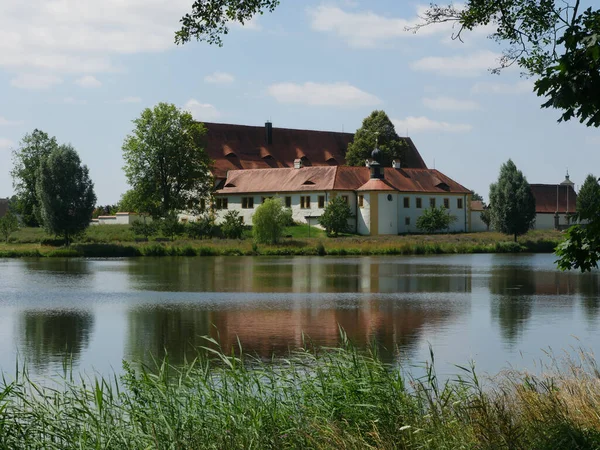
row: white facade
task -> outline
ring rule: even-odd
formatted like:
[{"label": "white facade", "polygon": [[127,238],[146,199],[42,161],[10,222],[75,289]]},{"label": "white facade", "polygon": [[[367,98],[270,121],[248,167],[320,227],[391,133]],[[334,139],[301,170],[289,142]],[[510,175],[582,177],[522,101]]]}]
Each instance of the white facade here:
[{"label": "white facade", "polygon": [[91,225],[130,225],[136,221],[143,221],[150,222],[152,219],[149,217],[133,213],[123,212],[119,212],[112,216],[99,216],[97,220],[92,220]]},{"label": "white facade", "polygon": [[[540,230],[551,230],[555,229],[555,214],[549,213],[537,213],[535,223],[533,229]],[[573,221],[568,221],[567,215],[563,214],[559,214],[559,227],[561,229],[573,224]]]},{"label": "white facade", "polygon": [[488,231],[488,228],[481,218],[481,213],[484,211],[478,210],[470,211],[471,218],[470,231],[473,232],[483,232]]}]

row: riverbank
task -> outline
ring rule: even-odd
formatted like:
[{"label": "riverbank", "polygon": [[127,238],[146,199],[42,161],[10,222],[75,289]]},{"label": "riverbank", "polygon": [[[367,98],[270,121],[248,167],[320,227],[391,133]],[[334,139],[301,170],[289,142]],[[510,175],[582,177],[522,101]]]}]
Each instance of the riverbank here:
[{"label": "riverbank", "polygon": [[211,359],[201,356],[181,367],[170,367],[167,360],[150,370],[135,370],[125,362],[123,377],[81,379],[69,372],[49,389],[30,380],[26,371],[18,373],[16,381],[0,387],[1,406],[0,439],[3,448],[127,448],[131,449],[154,448],[308,448],[331,449],[375,448],[424,449],[591,449],[600,447],[598,372],[595,362],[586,356],[565,366],[550,360],[546,375],[537,376],[514,371],[504,372],[490,380],[482,381],[471,367],[457,367],[458,375],[453,381],[441,383],[431,365],[426,365],[424,377],[416,378],[393,366],[382,363],[374,353],[358,352],[342,337],[342,345],[335,349],[306,349],[293,352],[285,358],[267,363],[251,358],[229,356],[215,349],[216,341],[209,342]]},{"label": "riverbank", "polygon": [[559,231],[533,231],[520,238],[518,243],[514,243],[506,236],[495,232],[450,234],[365,237],[359,236],[345,236],[337,238],[317,237],[298,237],[284,238],[279,245],[256,245],[251,239],[233,240],[222,239],[200,240],[179,239],[172,241],[161,241],[135,242],[132,237],[130,241],[121,241],[127,230],[106,226],[99,232],[94,230],[95,235],[87,235],[68,248],[55,246],[57,242],[42,234],[41,230],[25,230],[20,234],[15,233],[14,242],[7,244],[0,244],[0,257],[10,258],[21,257],[127,257],[150,256],[200,256],[263,255],[267,256],[322,255],[342,256],[347,255],[421,255],[444,254],[493,253],[552,253],[563,236]]}]

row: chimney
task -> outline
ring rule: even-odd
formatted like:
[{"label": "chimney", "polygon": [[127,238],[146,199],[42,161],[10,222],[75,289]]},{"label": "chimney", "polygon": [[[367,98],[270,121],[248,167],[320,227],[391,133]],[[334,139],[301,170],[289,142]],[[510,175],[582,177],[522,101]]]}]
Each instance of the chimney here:
[{"label": "chimney", "polygon": [[401,167],[401,161],[398,159],[392,161],[392,167],[395,169],[400,169]]},{"label": "chimney", "polygon": [[270,146],[273,142],[273,130],[272,123],[268,121],[265,124],[265,132],[266,144]]}]

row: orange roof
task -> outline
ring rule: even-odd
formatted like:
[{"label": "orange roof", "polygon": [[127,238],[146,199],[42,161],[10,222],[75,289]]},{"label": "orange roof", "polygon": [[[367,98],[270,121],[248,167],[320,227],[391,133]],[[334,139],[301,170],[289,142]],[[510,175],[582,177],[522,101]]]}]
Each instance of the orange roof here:
[{"label": "orange roof", "polygon": [[472,192],[435,169],[402,169],[384,168],[384,180],[371,180],[369,167],[353,167],[345,166],[327,167],[316,167],[267,169],[233,170],[228,172],[224,187],[216,191],[217,194],[250,193],[267,193],[340,190],[344,191],[369,190],[395,190],[403,192],[442,193],[454,193],[467,194]]},{"label": "orange roof", "polygon": [[471,210],[474,211],[484,211],[484,205],[482,201],[471,201]]},{"label": "orange roof", "polygon": [[[345,164],[345,155],[349,143],[353,141],[354,134],[328,131],[301,130],[272,127],[272,144],[266,144],[266,134],[264,126],[250,126],[229,124],[203,123],[207,129],[206,140],[206,150],[210,158],[214,160],[213,173],[216,178],[226,178],[227,171],[238,169],[262,169],[288,167],[293,167],[294,159],[303,158],[304,165],[311,166],[336,166]],[[408,145],[403,163],[408,167],[427,168],[417,149],[410,138],[402,138]]]},{"label": "orange roof", "polygon": [[394,191],[397,190],[388,183],[384,180],[378,179],[370,179],[363,185],[356,190],[361,191]]},{"label": "orange roof", "polygon": [[[536,202],[536,213],[553,213],[557,212],[557,206],[559,213],[574,213],[576,210],[576,206],[577,194],[572,186],[551,184],[531,184],[530,187]],[[558,204],[557,201],[557,192],[558,194]]]}]

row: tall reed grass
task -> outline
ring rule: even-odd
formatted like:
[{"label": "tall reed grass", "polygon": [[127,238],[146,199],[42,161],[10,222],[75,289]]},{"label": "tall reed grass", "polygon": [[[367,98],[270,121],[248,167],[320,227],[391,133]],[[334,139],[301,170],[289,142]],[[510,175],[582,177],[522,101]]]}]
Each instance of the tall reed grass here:
[{"label": "tall reed grass", "polygon": [[168,357],[151,368],[137,368],[125,362],[122,377],[75,378],[69,369],[57,384],[39,385],[26,370],[17,372],[15,381],[4,380],[0,393],[0,447],[26,449],[201,449],[304,448],[337,449],[377,448],[390,449],[594,449],[600,447],[600,374],[593,359],[586,356],[539,376],[518,372],[504,372],[484,386],[472,367],[456,367],[459,374],[455,379],[442,382],[435,373],[432,354],[424,376],[415,378],[396,367],[381,363],[375,350],[359,351],[349,343],[342,331],[340,348],[320,349],[308,347],[291,352],[285,359],[265,362],[244,354],[241,345],[235,353],[223,352],[215,341],[207,338],[207,345],[195,360],[178,367],[169,366]]}]

